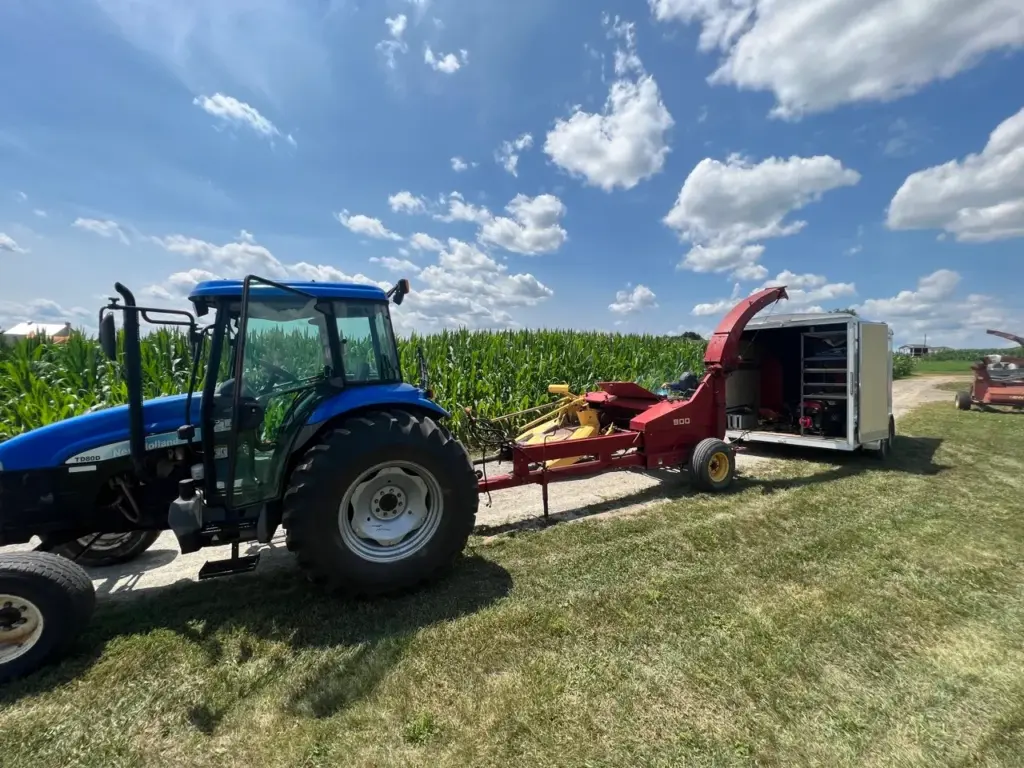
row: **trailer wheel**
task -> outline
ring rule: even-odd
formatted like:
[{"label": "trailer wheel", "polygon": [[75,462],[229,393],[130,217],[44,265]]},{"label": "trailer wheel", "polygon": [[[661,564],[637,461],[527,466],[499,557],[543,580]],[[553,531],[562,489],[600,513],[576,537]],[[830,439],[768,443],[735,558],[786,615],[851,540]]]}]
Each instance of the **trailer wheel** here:
[{"label": "trailer wheel", "polygon": [[960,391],[956,393],[954,400],[958,410],[966,411],[971,410],[972,405],[972,401],[970,393],[966,391]]},{"label": "trailer wheel", "polygon": [[138,557],[152,546],[160,536],[161,531],[148,531],[144,530],[121,533],[102,534],[90,545],[95,533],[54,547],[50,551],[77,562],[84,567],[98,567],[126,563]]},{"label": "trailer wheel", "polygon": [[721,491],[731,485],[735,475],[735,454],[731,447],[722,440],[715,438],[707,438],[698,443],[691,456],[690,465],[690,474],[695,486],[702,490]]},{"label": "trailer wheel", "polygon": [[91,580],[83,568],[61,556],[49,552],[33,551],[0,556],[0,681],[4,682],[23,677],[60,658],[66,653],[88,623],[95,606],[95,591]]},{"label": "trailer wheel", "polygon": [[871,455],[876,459],[885,461],[891,455],[896,439],[896,433],[894,416],[890,415],[888,426],[888,436],[878,441],[878,447],[871,451]]},{"label": "trailer wheel", "polygon": [[297,553],[299,563],[311,579],[333,591],[365,598],[400,592],[440,578],[463,550],[472,531],[479,503],[477,479],[465,448],[432,418],[394,409],[350,418],[310,448],[294,471],[285,497],[283,524],[287,532],[288,548]]}]

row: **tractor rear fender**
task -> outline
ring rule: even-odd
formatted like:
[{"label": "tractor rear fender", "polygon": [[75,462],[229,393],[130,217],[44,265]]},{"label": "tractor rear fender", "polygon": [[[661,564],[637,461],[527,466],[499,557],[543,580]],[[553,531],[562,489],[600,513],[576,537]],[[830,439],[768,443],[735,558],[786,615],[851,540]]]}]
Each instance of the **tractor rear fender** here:
[{"label": "tractor rear fender", "polygon": [[300,431],[292,448],[292,463],[318,435],[349,417],[376,410],[399,408],[430,416],[438,420],[449,418],[450,413],[424,395],[423,391],[407,383],[397,384],[351,386],[318,404],[307,420],[306,426]]},{"label": "tractor rear fender", "polygon": [[760,311],[771,304],[782,299],[789,299],[784,285],[764,289],[751,295],[737,304],[718,325],[707,346],[704,362],[707,369],[720,368],[727,372],[734,370],[739,362],[739,344],[741,336],[748,322]]}]

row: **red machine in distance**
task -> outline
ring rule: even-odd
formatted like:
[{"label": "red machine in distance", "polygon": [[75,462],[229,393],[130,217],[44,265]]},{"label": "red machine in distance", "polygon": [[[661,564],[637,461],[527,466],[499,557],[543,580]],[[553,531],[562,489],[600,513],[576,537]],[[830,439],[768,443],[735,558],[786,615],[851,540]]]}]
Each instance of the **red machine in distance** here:
[{"label": "red machine in distance", "polygon": [[[477,469],[480,493],[534,483],[542,485],[545,518],[548,513],[547,485],[551,482],[620,469],[633,468],[655,469],[688,466],[693,482],[703,490],[722,491],[731,484],[735,473],[735,451],[724,439],[727,427],[726,404],[726,376],[740,365],[739,342],[747,323],[761,310],[788,296],[783,286],[764,289],[740,301],[719,324],[708,343],[704,359],[705,371],[695,389],[686,397],[675,398],[656,394],[632,382],[599,382],[598,390],[585,394],[586,408],[596,412],[602,432],[598,436],[523,444],[505,443],[505,458],[511,458],[512,472],[490,477]],[[575,463],[553,467],[547,466],[552,460],[575,458]],[[485,464],[488,458],[474,463]]]},{"label": "red machine in distance", "polygon": [[[960,410],[969,410],[974,406],[984,409],[994,406],[1001,406],[1024,409],[1024,357],[1014,357],[999,355],[989,355],[973,364],[974,377],[969,390],[957,392],[955,396],[956,407]],[[988,329],[988,334],[1004,338],[1024,347],[1024,338],[1007,332]]]}]

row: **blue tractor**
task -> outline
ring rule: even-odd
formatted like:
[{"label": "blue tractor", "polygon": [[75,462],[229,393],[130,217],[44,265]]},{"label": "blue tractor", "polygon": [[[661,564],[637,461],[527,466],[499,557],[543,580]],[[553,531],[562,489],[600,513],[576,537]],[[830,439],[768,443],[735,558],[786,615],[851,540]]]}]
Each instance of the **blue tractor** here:
[{"label": "blue tractor", "polygon": [[[0,546],[25,544],[38,537],[37,549],[0,555],[0,679],[18,678],[63,655],[88,621],[96,599],[92,583],[83,565],[113,562],[139,555],[164,530],[172,530],[183,554],[209,546],[231,545],[230,558],[205,563],[198,576],[204,578],[253,570],[260,556],[240,554],[240,542],[268,542],[282,526],[288,547],[311,580],[335,592],[368,597],[403,591],[437,578],[452,565],[472,533],[479,502],[477,476],[467,452],[443,425],[448,413],[432,400],[421,355],[419,387],[404,382],[388,302],[400,304],[410,288],[404,279],[387,292],[364,284],[280,283],[248,275],[243,281],[210,281],[197,285],[190,297],[196,313],[140,306],[124,285],[99,313],[100,343],[107,357],[119,359],[115,314],[123,315],[123,374],[129,402],[51,424],[0,443]],[[186,328],[193,349],[190,383],[187,393],[145,400],[139,321]],[[197,319],[210,315],[213,321],[201,326]]]}]

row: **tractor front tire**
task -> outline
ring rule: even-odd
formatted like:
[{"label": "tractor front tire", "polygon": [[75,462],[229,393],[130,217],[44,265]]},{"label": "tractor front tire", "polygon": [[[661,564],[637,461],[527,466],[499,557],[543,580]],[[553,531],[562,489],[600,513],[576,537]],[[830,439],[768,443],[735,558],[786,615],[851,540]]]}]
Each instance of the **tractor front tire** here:
[{"label": "tractor front tire", "polygon": [[719,492],[728,488],[734,480],[736,467],[735,454],[731,446],[722,440],[715,438],[706,438],[696,446],[691,456],[689,470],[692,481],[699,490]]},{"label": "tractor front tire", "polygon": [[308,450],[294,470],[284,499],[283,526],[287,533],[287,543],[311,580],[336,593],[364,598],[401,593],[441,578],[462,552],[473,529],[479,504],[477,479],[465,448],[431,417],[396,409],[351,417],[325,435]]},{"label": "tractor front tire", "polygon": [[972,409],[972,399],[970,393],[966,391],[958,391],[955,396],[955,402],[957,410],[967,411]]},{"label": "tractor front tire", "polygon": [[135,559],[147,550],[157,541],[162,532],[144,530],[124,533],[103,534],[86,550],[95,533],[69,542],[63,543],[50,550],[55,553],[72,560],[86,568],[107,566],[125,563]]},{"label": "tractor front tire", "polygon": [[51,662],[57,661],[69,650],[89,621],[94,610],[96,598],[93,584],[84,569],[63,557],[49,552],[33,551],[0,555],[0,682],[5,682],[29,675]]}]

